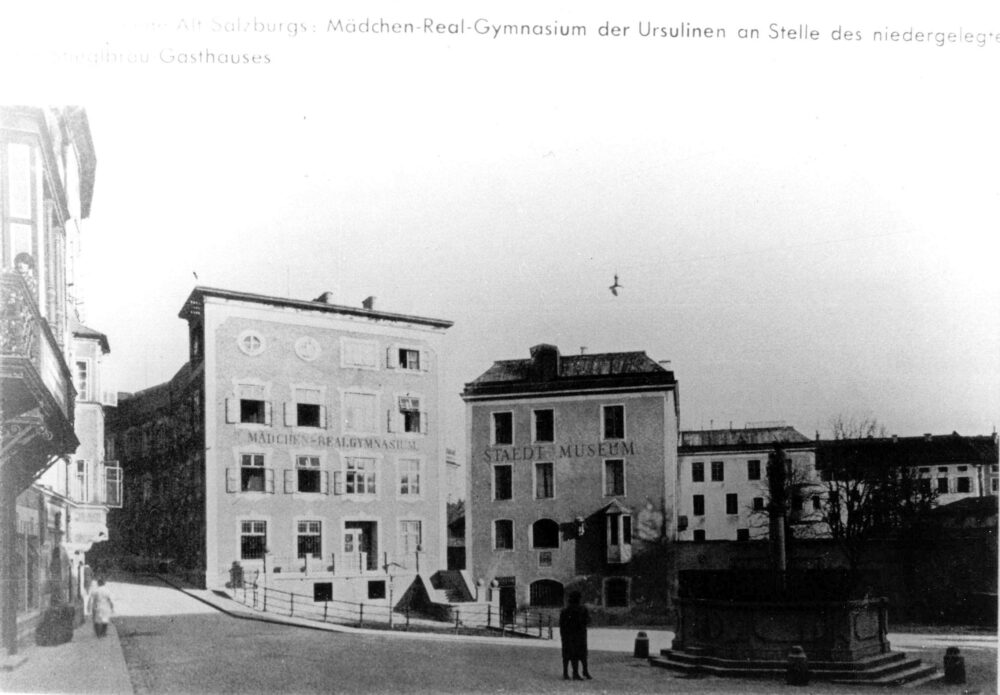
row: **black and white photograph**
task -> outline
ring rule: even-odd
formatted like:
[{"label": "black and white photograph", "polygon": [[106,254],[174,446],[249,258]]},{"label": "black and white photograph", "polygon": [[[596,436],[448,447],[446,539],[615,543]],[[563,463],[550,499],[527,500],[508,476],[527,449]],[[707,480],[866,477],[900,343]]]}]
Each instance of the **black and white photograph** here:
[{"label": "black and white photograph", "polygon": [[599,2],[190,2],[137,4],[57,1],[0,8],[0,395],[0,693],[857,693],[884,687],[963,695],[997,692],[1000,363],[1000,94],[996,87],[1000,16],[988,3]]}]

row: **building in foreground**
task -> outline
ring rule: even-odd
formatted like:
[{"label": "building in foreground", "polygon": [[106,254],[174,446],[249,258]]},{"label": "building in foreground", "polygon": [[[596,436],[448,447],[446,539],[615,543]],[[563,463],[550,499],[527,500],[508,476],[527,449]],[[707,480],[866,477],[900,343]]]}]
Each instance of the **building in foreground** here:
[{"label": "building in foreground", "polygon": [[74,266],[83,220],[89,217],[95,177],[96,159],[86,111],[78,107],[0,106],[0,351],[2,446],[0,453],[0,633],[5,650],[15,653],[19,640],[29,635],[44,609],[54,602],[68,600],[69,568],[64,544],[70,531],[69,498],[37,484],[37,476],[75,452],[81,443],[74,430],[76,397],[71,369],[72,340],[71,323],[77,316],[72,290]]},{"label": "building in foreground", "polygon": [[562,606],[568,590],[580,589],[586,602],[614,610],[667,601],[667,544],[675,532],[678,417],[677,383],[672,372],[641,352],[563,356],[554,345],[531,347],[530,358],[499,361],[465,387],[469,491],[466,511],[471,567],[475,581],[499,592],[501,609]]},{"label": "building in foreground", "polygon": [[393,576],[398,597],[416,575],[446,568],[445,453],[440,404],[440,383],[444,334],[452,322],[375,310],[373,297],[356,307],[333,304],[328,293],[311,302],[197,286],[180,311],[190,335],[190,360],[170,382],[121,399],[110,425],[128,486],[122,511],[114,516],[119,551],[187,572],[209,588],[253,578],[273,588],[326,599],[365,601],[386,598],[388,577]]}]

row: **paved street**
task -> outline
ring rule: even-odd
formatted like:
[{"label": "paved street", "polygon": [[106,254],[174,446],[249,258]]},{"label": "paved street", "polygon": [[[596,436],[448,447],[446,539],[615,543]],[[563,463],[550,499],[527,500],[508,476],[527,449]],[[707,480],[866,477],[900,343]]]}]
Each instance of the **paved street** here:
[{"label": "paved street", "polygon": [[[813,693],[852,693],[855,687],[821,684],[798,690],[774,681],[737,681],[713,678],[683,678],[631,657],[628,647],[635,630],[594,630],[592,643],[617,651],[591,650],[591,668],[596,680],[585,682],[563,682],[557,641],[528,643],[440,639],[322,631],[234,618],[150,577],[109,582],[116,600],[117,615],[115,621],[133,690],[137,693],[321,692],[332,693],[770,693],[782,690]],[[939,693],[996,693],[996,638],[992,636],[890,635],[894,645],[940,666],[945,646],[958,644],[966,656],[970,682],[965,686],[926,685],[921,690]],[[0,679],[0,690],[23,692],[123,692],[118,686],[92,687],[75,676],[65,676],[61,686],[55,674],[32,678],[30,670],[59,663],[56,652],[41,651],[24,668]],[[105,656],[94,650],[95,643],[87,637],[90,625],[83,625],[66,649],[76,650],[75,658],[86,659],[88,652],[97,667]],[[650,632],[653,650],[666,646],[667,633]]]}]

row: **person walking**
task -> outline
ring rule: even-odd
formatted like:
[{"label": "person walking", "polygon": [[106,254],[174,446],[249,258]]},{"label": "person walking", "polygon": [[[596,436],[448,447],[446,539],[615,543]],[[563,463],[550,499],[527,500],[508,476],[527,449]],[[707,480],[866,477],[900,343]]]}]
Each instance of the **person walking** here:
[{"label": "person walking", "polygon": [[108,624],[114,609],[113,602],[109,589],[105,585],[105,580],[102,578],[97,581],[98,586],[90,594],[88,600],[88,611],[92,616],[95,633],[98,638],[102,638],[106,635]]},{"label": "person walking", "polygon": [[[589,622],[589,615],[587,610],[581,603],[581,592],[574,591],[569,594],[568,601],[569,605],[560,612],[559,627],[562,646],[563,679],[569,679],[569,666],[572,665],[572,678],[576,680],[591,679],[588,667],[587,646],[587,629]],[[579,673],[582,665],[582,679]]]}]

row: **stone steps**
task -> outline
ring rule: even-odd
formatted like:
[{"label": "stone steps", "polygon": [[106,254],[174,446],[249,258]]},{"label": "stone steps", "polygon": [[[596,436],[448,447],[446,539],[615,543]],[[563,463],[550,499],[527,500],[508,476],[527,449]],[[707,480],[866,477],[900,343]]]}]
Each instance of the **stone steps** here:
[{"label": "stone steps", "polygon": [[[904,653],[889,653],[850,662],[810,662],[811,677],[816,680],[851,684],[896,685],[932,680],[939,676],[936,667],[923,665],[920,659],[908,658]],[[701,649],[686,651],[664,649],[660,655],[649,659],[651,665],[693,675],[700,674],[728,677],[784,679],[788,665],[784,661],[768,660],[738,660],[718,658]]]}]

